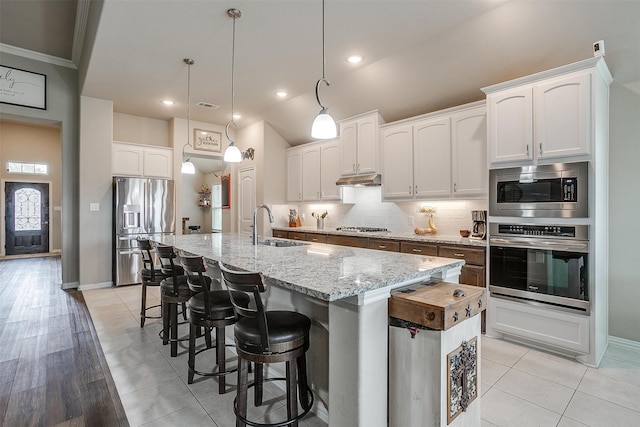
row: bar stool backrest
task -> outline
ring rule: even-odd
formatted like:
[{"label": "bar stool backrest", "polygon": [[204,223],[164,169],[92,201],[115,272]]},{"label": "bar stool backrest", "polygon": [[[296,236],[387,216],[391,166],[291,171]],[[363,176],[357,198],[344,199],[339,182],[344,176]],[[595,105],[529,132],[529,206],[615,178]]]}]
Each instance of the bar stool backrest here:
[{"label": "bar stool backrest", "polygon": [[180,259],[185,272],[187,275],[187,283],[192,292],[197,293],[202,293],[206,313],[211,313],[211,305],[208,293],[211,290],[210,287],[211,280],[207,280],[204,274],[206,267],[203,257],[199,256],[181,256]]},{"label": "bar stool backrest", "polygon": [[173,284],[174,292],[178,293],[178,269],[174,263],[174,260],[177,256],[173,246],[162,245],[158,244],[156,246],[156,250],[161,265],[161,269],[162,273],[166,276],[171,276],[173,280]]},{"label": "bar stool backrest", "polygon": [[151,277],[151,281],[156,281],[155,274],[156,272],[154,266],[154,260],[151,251],[153,250],[153,246],[149,239],[138,239],[138,243],[142,257],[143,264],[143,268],[149,269]]},{"label": "bar stool backrest", "polygon": [[[234,307],[234,311],[238,317],[256,318],[258,324],[261,341],[261,349],[264,353],[269,352],[269,339],[266,312],[260,294],[266,291],[266,287],[262,273],[258,272],[243,272],[230,270],[222,264],[219,264],[223,280],[230,294],[231,301]],[[246,306],[240,304],[234,298],[233,291],[243,292],[250,297],[250,304]]]}]

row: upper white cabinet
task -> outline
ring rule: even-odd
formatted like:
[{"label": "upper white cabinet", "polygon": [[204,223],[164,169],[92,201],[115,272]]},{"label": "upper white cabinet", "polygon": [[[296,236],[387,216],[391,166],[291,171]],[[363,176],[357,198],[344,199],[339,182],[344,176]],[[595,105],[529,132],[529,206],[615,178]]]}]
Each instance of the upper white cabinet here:
[{"label": "upper white cabinet", "polygon": [[155,147],[117,142],[113,142],[112,147],[112,173],[116,176],[138,176],[162,178],[172,179],[173,152],[172,148]]},{"label": "upper white cabinet", "polygon": [[340,188],[336,186],[336,182],[340,177],[340,159],[341,154],[339,140],[335,139],[321,144],[321,200],[339,200],[341,197]]},{"label": "upper white cabinet", "polygon": [[341,175],[346,176],[372,173],[376,173],[378,169],[378,141],[379,125],[383,122],[377,111],[372,111],[340,122],[340,142],[342,154],[341,169]]},{"label": "upper white cabinet", "polygon": [[292,148],[287,151],[287,201],[302,201],[302,149],[297,147],[296,148]]},{"label": "upper white cabinet", "polygon": [[452,140],[452,165],[453,197],[469,197],[487,194],[488,184],[488,171],[486,158],[487,142],[486,108],[483,106],[455,114],[451,118]]},{"label": "upper white cabinet", "polygon": [[598,103],[609,101],[602,98],[605,91],[598,89],[603,82],[608,86],[611,81],[611,76],[602,58],[594,58],[585,61],[482,89],[487,94],[489,153],[490,166],[503,167],[517,165],[568,161],[591,160],[595,138],[595,123]]},{"label": "upper white cabinet", "polygon": [[112,173],[116,176],[143,176],[143,147],[138,145],[118,143],[114,142],[112,145]]},{"label": "upper white cabinet", "polygon": [[469,197],[486,195],[487,180],[486,159],[486,111],[482,102],[442,111],[384,126],[381,132],[381,147],[383,163],[383,199],[388,200],[413,199],[433,199],[457,197]]},{"label": "upper white cabinet", "polygon": [[307,201],[340,200],[340,190],[335,184],[340,175],[340,143],[337,139],[328,141],[306,144],[288,150],[287,159],[288,184],[287,201]]},{"label": "upper white cabinet", "polygon": [[173,162],[173,153],[172,149],[164,148],[155,148],[145,147],[144,150],[143,171],[143,175],[147,177],[172,178]]},{"label": "upper white cabinet", "polygon": [[313,145],[302,150],[302,185],[303,201],[319,200],[321,193],[321,150],[319,145]]}]

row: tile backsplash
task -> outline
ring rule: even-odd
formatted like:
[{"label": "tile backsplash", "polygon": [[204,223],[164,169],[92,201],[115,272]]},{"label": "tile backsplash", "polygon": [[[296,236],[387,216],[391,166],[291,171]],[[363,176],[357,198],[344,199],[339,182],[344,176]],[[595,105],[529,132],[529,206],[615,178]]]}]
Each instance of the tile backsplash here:
[{"label": "tile backsplash", "polygon": [[411,232],[416,227],[427,227],[428,215],[418,212],[422,206],[435,207],[434,220],[440,234],[458,234],[459,229],[472,229],[471,210],[486,210],[488,205],[487,199],[475,200],[410,201],[396,202],[381,202],[381,187],[344,187],[343,192],[343,202],[322,202],[279,205],[273,205],[272,208],[275,219],[274,226],[284,227],[288,225],[289,209],[296,209],[300,216],[303,226],[316,226],[316,219],[311,216],[312,212],[320,213],[328,211],[324,225],[325,229],[334,229],[338,227],[347,226],[382,227],[394,232]]}]

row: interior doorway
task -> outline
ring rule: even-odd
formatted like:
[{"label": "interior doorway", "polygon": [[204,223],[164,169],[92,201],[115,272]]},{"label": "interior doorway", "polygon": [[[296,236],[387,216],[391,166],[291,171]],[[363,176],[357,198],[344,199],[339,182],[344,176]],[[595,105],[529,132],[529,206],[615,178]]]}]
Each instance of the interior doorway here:
[{"label": "interior doorway", "polygon": [[49,253],[49,235],[50,231],[49,222],[50,214],[49,210],[50,184],[39,182],[19,182],[5,181],[4,190],[5,198],[4,202],[5,230],[5,255],[12,255]]},{"label": "interior doorway", "polygon": [[255,167],[254,167],[239,170],[238,189],[238,213],[239,231],[244,234],[252,234],[253,212],[256,206],[256,198]]}]

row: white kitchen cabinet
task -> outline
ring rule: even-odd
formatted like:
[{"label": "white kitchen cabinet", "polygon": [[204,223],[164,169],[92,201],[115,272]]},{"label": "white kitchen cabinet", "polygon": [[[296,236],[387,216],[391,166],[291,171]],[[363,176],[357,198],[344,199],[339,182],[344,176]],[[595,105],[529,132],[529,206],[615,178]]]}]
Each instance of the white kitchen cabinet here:
[{"label": "white kitchen cabinet", "polygon": [[383,198],[388,199],[407,199],[413,197],[413,126],[410,124],[382,129],[381,134],[381,150],[383,154],[383,166],[382,170],[383,190]]},{"label": "white kitchen cabinet", "polygon": [[321,149],[319,145],[311,145],[311,146],[303,149],[302,154],[302,197],[303,201],[311,201],[320,200],[321,196]]},{"label": "white kitchen cabinet", "polygon": [[340,189],[336,186],[336,182],[340,176],[340,147],[338,139],[328,141],[316,142],[302,145],[288,150],[288,201],[301,201],[340,200]]},{"label": "white kitchen cabinet", "polygon": [[172,178],[173,164],[173,150],[168,148],[158,148],[144,147],[143,170],[143,175],[147,177],[165,178],[170,179]]},{"label": "white kitchen cabinet", "polygon": [[413,125],[414,141],[413,153],[414,173],[414,193],[416,199],[423,199],[447,197],[451,195],[451,122],[449,116],[440,118],[423,120]]},{"label": "white kitchen cabinet", "polygon": [[173,155],[173,151],[171,148],[155,147],[118,142],[113,142],[112,147],[112,174],[115,176],[136,176],[172,179]]},{"label": "white kitchen cabinet", "polygon": [[602,58],[596,58],[482,89],[487,94],[489,155],[490,166],[502,167],[563,161],[591,160],[595,139],[595,115],[598,103],[605,102],[597,89],[597,79],[610,81],[611,77]]},{"label": "white kitchen cabinet", "polygon": [[452,159],[451,168],[453,183],[453,197],[469,197],[487,194],[488,186],[488,171],[486,157],[487,147],[486,114],[486,108],[483,106],[453,115],[451,119]]},{"label": "white kitchen cabinet", "polygon": [[484,103],[474,103],[406,120],[398,124],[383,126],[381,132],[381,145],[383,169],[383,199],[388,200],[415,199],[439,199],[455,197],[476,197],[486,195],[487,188],[486,149],[486,111]]},{"label": "white kitchen cabinet", "polygon": [[291,202],[302,201],[302,148],[293,148],[288,150],[287,155],[287,200]]},{"label": "white kitchen cabinet", "polygon": [[341,175],[345,176],[374,173],[378,172],[378,140],[379,126],[382,121],[377,111],[372,111],[346,120],[340,123],[340,142],[342,154],[341,169]]},{"label": "white kitchen cabinet", "polygon": [[321,146],[321,172],[320,176],[321,182],[321,200],[339,200],[341,197],[340,188],[336,185],[336,181],[340,178],[340,160],[341,156],[339,140],[335,139],[324,143]]},{"label": "white kitchen cabinet", "polygon": [[590,154],[590,137],[592,105],[590,96],[591,92],[591,72],[587,71],[572,74],[562,77],[549,80],[534,87],[534,138],[538,145],[536,152],[538,159],[552,158]]},{"label": "white kitchen cabinet", "polygon": [[114,142],[112,145],[112,172],[114,176],[143,176],[143,160],[144,156],[143,147],[139,145]]}]

